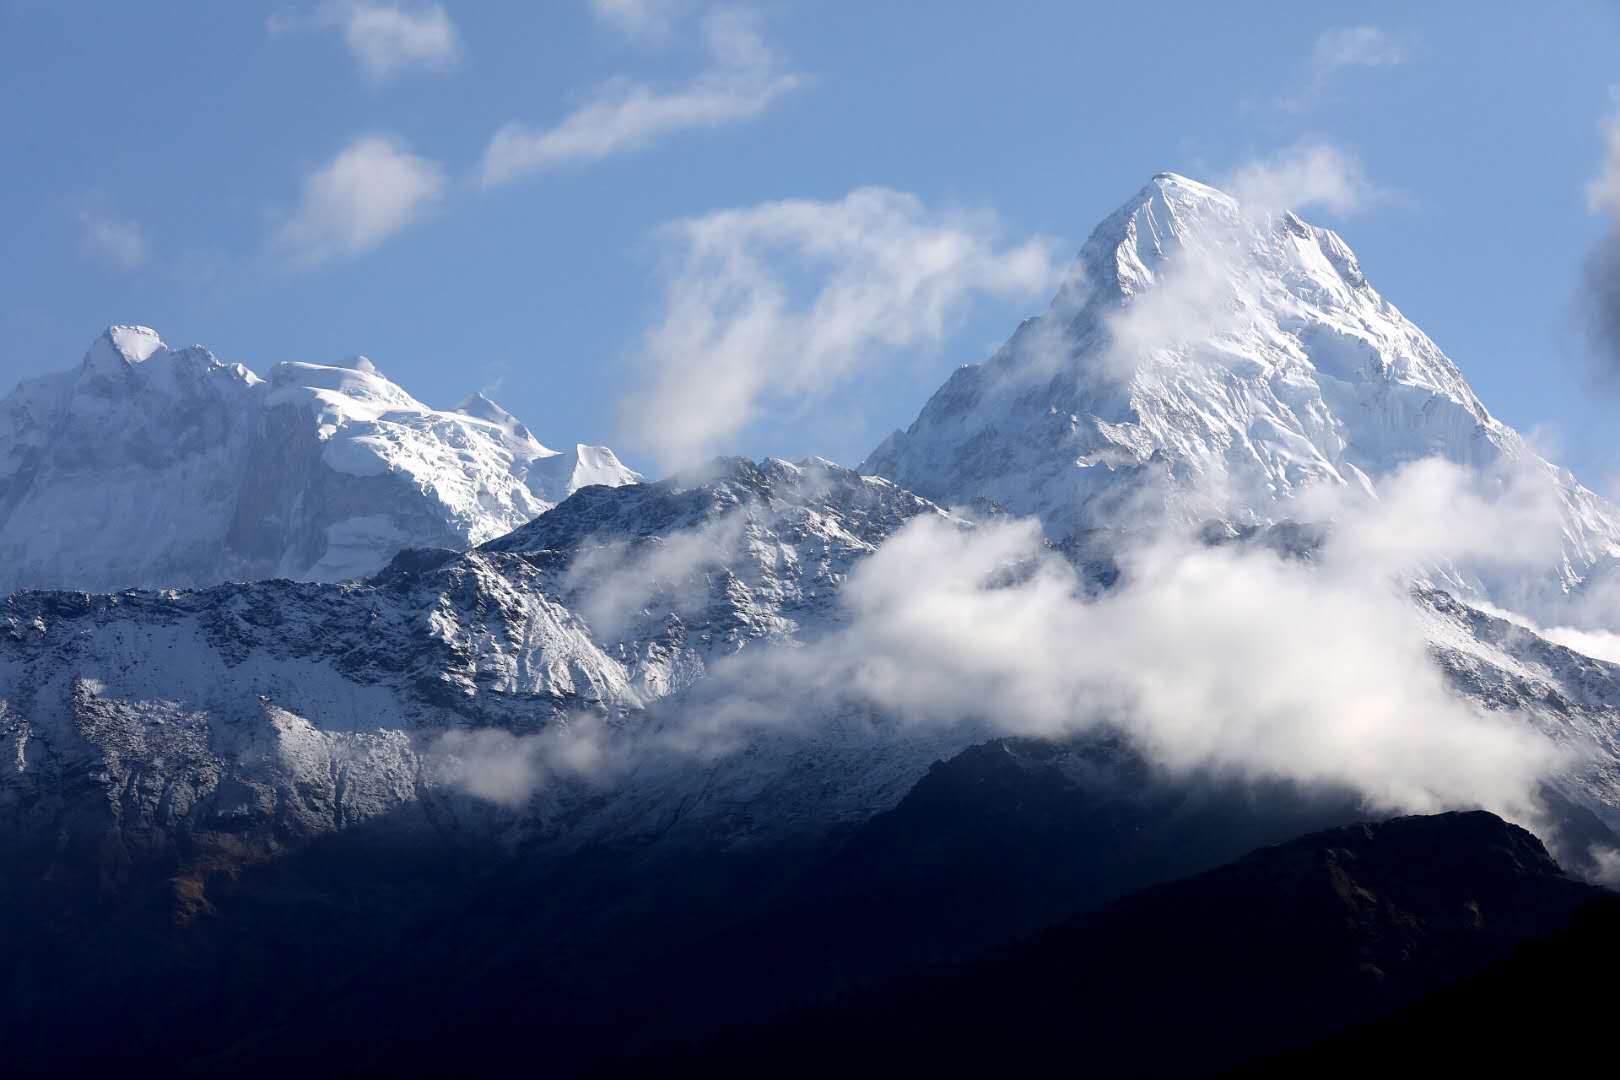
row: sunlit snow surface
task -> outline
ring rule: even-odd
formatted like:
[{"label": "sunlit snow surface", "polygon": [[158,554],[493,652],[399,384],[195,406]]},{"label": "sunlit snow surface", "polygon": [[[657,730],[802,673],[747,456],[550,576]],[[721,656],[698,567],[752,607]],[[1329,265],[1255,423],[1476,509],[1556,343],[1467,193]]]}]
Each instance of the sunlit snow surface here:
[{"label": "sunlit snow surface", "polygon": [[1053,536],[1159,510],[1189,523],[1212,518],[1261,522],[1300,517],[1296,499],[1322,485],[1363,492],[1404,463],[1436,456],[1484,471],[1527,469],[1550,478],[1558,488],[1563,524],[1563,554],[1544,581],[1484,581],[1493,600],[1510,608],[1539,602],[1536,593],[1575,587],[1620,555],[1620,512],[1530,449],[1518,434],[1488,413],[1450,358],[1369,284],[1350,248],[1333,231],[1308,225],[1293,214],[1250,212],[1219,191],[1173,174],[1160,174],[1091,234],[1072,277],[1043,317],[1027,321],[990,361],[958,369],[905,432],[894,432],[861,467],[945,505],[987,499],[1015,513],[1039,515]]},{"label": "sunlit snow surface", "polygon": [[98,591],[135,586],[189,585],[280,576],[304,580],[343,580],[375,572],[402,546],[467,547],[520,526],[584,485],[633,483],[639,478],[603,446],[553,452],[495,404],[478,395],[453,412],[431,409],[388,380],[364,357],[341,367],[282,362],[263,380],[240,364],[225,364],[200,347],[171,351],[146,327],[113,327],[94,343],[78,369],[25,382],[0,404],[0,590],[53,587]]}]

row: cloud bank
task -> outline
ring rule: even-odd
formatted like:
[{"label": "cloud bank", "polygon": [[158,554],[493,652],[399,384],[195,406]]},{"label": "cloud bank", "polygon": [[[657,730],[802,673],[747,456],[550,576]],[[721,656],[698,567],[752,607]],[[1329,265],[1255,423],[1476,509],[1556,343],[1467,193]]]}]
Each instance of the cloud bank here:
[{"label": "cloud bank", "polygon": [[[1122,584],[1094,598],[1072,565],[1045,547],[1035,521],[995,522],[964,530],[937,518],[917,518],[858,567],[842,591],[848,626],[803,648],[746,651],[709,674],[700,723],[716,734],[779,724],[784,700],[819,702],[824,710],[852,704],[897,716],[912,724],[967,723],[993,732],[1054,737],[1114,727],[1172,771],[1212,767],[1250,776],[1353,786],[1379,809],[1417,811],[1483,804],[1523,820],[1535,816],[1538,783],[1565,762],[1561,751],[1518,717],[1486,715],[1454,696],[1431,658],[1401,577],[1411,568],[1438,559],[1543,557],[1557,530],[1527,528],[1513,495],[1500,495],[1458,466],[1427,460],[1393,476],[1378,503],[1348,507],[1311,559],[1292,558],[1263,545],[1210,545],[1168,531],[1142,537],[1121,550]],[[1509,523],[1534,537],[1508,553],[1498,545]]]},{"label": "cloud bank", "polygon": [[[491,751],[483,787],[511,806],[558,776],[615,779],[654,758],[689,764],[747,751],[763,740],[813,738],[821,724],[864,713],[913,730],[958,728],[963,744],[1002,734],[1055,738],[1116,731],[1171,774],[1198,771],[1354,788],[1375,810],[1421,812],[1481,805],[1524,822],[1539,821],[1541,783],[1570,764],[1570,755],[1516,714],[1486,713],[1457,697],[1432,659],[1406,583],[1413,569],[1438,560],[1541,560],[1557,542],[1557,520],[1524,516],[1524,495],[1448,462],[1427,459],[1388,477],[1376,502],[1342,501],[1322,544],[1305,554],[1258,543],[1211,544],[1169,528],[1133,534],[1119,544],[1120,582],[1101,594],[1044,542],[1038,521],[998,519],[974,526],[928,514],[911,521],[857,566],[840,590],[841,615],[824,634],[787,647],[751,647],[715,663],[689,691],[665,701],[635,737],[587,721]],[[642,589],[716,557],[711,538],[694,536],[692,545],[616,552],[611,569]],[[1506,549],[1501,540],[1514,530],[1523,535]]]}]

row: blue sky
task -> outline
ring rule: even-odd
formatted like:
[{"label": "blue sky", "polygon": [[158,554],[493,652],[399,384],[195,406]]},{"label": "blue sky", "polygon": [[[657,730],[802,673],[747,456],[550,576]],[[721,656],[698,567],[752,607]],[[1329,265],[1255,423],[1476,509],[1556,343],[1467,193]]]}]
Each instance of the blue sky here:
[{"label": "blue sky", "polygon": [[[1620,469],[1619,389],[1602,381],[1580,327],[1582,264],[1610,227],[1589,205],[1620,78],[1620,15],[1609,5],[1431,5],[1111,4],[846,3],[559,0],[549,3],[91,3],[0,1],[0,194],[8,255],[0,265],[0,382],[70,366],[105,324],[134,321],[254,367],[364,353],[420,398],[441,407],[486,388],[548,443],[607,442],[655,472],[666,448],[648,440],[647,355],[710,339],[664,321],[669,292],[702,268],[758,259],[793,298],[833,277],[861,295],[852,312],[913,304],[887,331],[794,348],[809,323],[785,316],[737,346],[781,350],[780,392],[736,401],[690,386],[663,404],[697,415],[754,408],[703,430],[702,449],[857,461],[892,427],[905,425],[953,365],[979,359],[1047,299],[1039,258],[1066,259],[1098,221],[1160,169],[1216,181],[1248,166],[1324,149],[1359,174],[1358,195],[1304,212],[1348,238],[1373,283],[1456,358],[1488,405],[1602,489]],[[890,277],[892,253],[943,245],[956,252],[950,274],[917,285]],[[774,303],[754,292],[707,297],[718,306]]]}]

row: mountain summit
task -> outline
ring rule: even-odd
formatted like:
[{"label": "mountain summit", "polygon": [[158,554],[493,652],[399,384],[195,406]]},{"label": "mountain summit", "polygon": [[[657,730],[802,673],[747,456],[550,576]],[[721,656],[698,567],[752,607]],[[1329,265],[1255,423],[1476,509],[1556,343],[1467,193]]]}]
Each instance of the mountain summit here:
[{"label": "mountain summit", "polygon": [[1620,512],[1534,452],[1516,432],[1489,413],[1449,357],[1370,284],[1353,252],[1340,236],[1289,213],[1247,207],[1223,192],[1174,174],[1160,173],[1092,231],[1067,281],[1043,316],[1026,321],[988,362],[960,367],[929,400],[912,426],[887,438],[860,467],[944,504],[986,499],[1016,513],[1038,515],[1052,534],[1118,523],[1119,514],[1153,504],[1188,522],[1217,517],[1253,522],[1276,521],[1298,513],[1291,504],[1308,489],[1324,485],[1374,495],[1380,481],[1405,463],[1436,456],[1484,470],[1525,470],[1554,484],[1564,520],[1564,558],[1553,571],[1557,587],[1572,588],[1620,554]]},{"label": "mountain summit", "polygon": [[578,446],[564,453],[549,449],[487,398],[451,413],[432,409],[386,378],[370,360],[356,356],[341,366],[280,362],[262,379],[240,364],[226,364],[202,346],[170,350],[149,327],[113,326],[95,340],[78,369],[25,381],[0,403],[0,593],[24,587],[104,591],[136,586],[186,586],[265,576],[334,581],[375,572],[400,548],[411,546],[469,547],[527,522],[584,485],[633,483],[640,479],[604,447]]}]

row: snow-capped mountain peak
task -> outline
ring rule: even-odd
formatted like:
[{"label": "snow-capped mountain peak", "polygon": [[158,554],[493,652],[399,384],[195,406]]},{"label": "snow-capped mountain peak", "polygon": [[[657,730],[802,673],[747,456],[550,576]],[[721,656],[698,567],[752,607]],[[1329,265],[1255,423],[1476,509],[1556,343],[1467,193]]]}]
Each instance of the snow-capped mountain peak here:
[{"label": "snow-capped mountain peak", "polygon": [[146,360],[159,351],[166,351],[166,347],[156,332],[149,327],[116,325],[110,327],[100,335],[87,351],[82,362],[83,369],[88,373],[107,374],[122,371]]},{"label": "snow-capped mountain peak", "polygon": [[1096,228],[1082,248],[1075,269],[1043,317],[1027,321],[989,361],[956,370],[906,431],[893,433],[860,467],[946,505],[986,499],[1017,513],[1038,515],[1053,535],[1117,522],[1120,513],[1153,504],[1190,523],[1215,517],[1263,524],[1296,516],[1296,499],[1321,485],[1375,497],[1380,480],[1412,461],[1437,455],[1465,466],[1540,474],[1556,487],[1565,518],[1565,559],[1551,570],[1558,587],[1573,587],[1620,543],[1620,513],[1532,451],[1517,433],[1491,415],[1443,351],[1372,286],[1347,242],[1289,212],[1248,207],[1223,192],[1174,174],[1160,173]]},{"label": "snow-capped mountain peak", "polygon": [[202,346],[171,350],[150,327],[113,326],[96,339],[78,369],[25,381],[0,404],[0,592],[23,587],[68,587],[101,591],[140,585],[203,585],[223,580],[275,576],[334,581],[376,572],[401,547],[467,547],[522,525],[585,484],[631,484],[640,479],[604,447],[584,447],[562,454],[544,447],[522,424],[490,401],[483,413],[434,410],[393,382],[370,360],[358,355],[338,364],[278,362],[263,380],[241,364],[226,364]]}]

